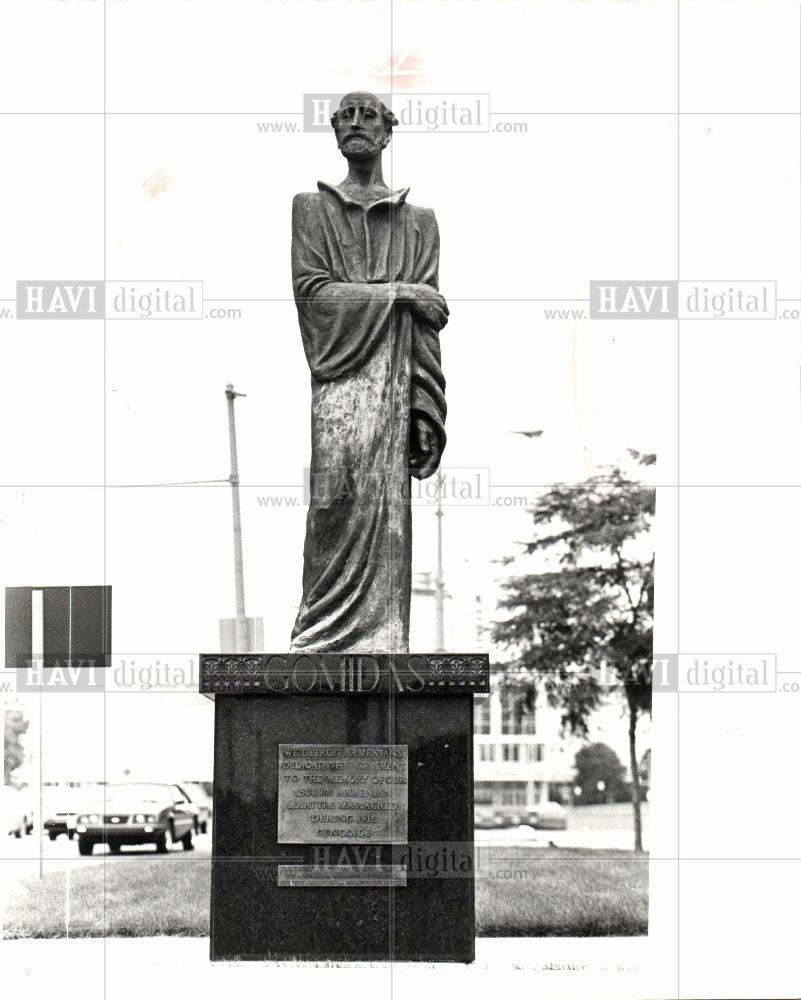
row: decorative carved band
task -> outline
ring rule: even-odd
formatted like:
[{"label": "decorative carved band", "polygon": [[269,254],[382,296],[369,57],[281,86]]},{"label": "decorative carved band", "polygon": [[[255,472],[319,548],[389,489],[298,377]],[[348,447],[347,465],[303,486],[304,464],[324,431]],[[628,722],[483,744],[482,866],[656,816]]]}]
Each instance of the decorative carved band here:
[{"label": "decorative carved band", "polygon": [[413,654],[264,653],[260,654],[200,654],[200,692],[207,694],[253,694],[276,695],[319,694],[405,694],[428,695],[462,693],[486,693],[489,689],[489,656],[484,653],[453,654],[449,653]]}]

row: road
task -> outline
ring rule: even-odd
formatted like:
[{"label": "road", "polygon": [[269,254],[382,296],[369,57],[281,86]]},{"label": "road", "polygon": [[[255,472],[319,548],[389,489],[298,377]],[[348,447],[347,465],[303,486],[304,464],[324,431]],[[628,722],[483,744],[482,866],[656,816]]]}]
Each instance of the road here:
[{"label": "road", "polygon": [[[527,826],[523,826],[494,830],[476,830],[475,837],[477,843],[510,844],[527,847],[543,847],[552,844],[558,847],[571,848],[618,850],[632,850],[634,842],[632,807],[628,803],[567,808],[567,830],[535,830]],[[644,847],[648,847],[648,804],[644,802],[642,811]]]},{"label": "road", "polygon": [[[572,807],[568,809],[568,830],[534,830],[526,826],[495,830],[475,830],[476,844],[506,844],[535,848],[546,847],[550,844],[566,848],[631,850],[633,846],[632,812],[630,805],[619,804],[608,806]],[[0,889],[4,895],[24,891],[20,880],[40,874],[40,858],[35,835],[19,838],[5,837],[0,858]],[[45,837],[41,842],[41,870],[45,873],[78,869],[91,865],[116,862],[117,858],[110,855],[105,847],[96,847],[92,857],[79,857],[76,840],[70,841],[62,834],[54,842]],[[211,853],[211,835],[196,835],[194,857],[209,857]],[[149,846],[141,847],[123,847],[120,857],[153,856],[156,848]],[[647,848],[648,808],[646,803],[643,808],[643,825]],[[171,844],[170,853],[183,854],[183,848]],[[170,854],[156,856],[162,860]]]}]

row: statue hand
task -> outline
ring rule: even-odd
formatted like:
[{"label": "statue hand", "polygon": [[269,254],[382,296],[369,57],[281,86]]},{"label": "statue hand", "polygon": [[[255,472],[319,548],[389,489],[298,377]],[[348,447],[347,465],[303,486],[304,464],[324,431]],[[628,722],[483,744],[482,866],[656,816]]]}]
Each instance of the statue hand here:
[{"label": "statue hand", "polygon": [[416,414],[412,417],[411,423],[409,464],[411,473],[416,479],[423,480],[429,478],[437,468],[440,458],[438,437],[429,420],[422,415]]},{"label": "statue hand", "polygon": [[403,283],[398,287],[396,301],[409,305],[414,313],[423,321],[433,326],[438,330],[443,328],[448,321],[449,310],[445,298],[438,292],[428,285],[421,283]]}]

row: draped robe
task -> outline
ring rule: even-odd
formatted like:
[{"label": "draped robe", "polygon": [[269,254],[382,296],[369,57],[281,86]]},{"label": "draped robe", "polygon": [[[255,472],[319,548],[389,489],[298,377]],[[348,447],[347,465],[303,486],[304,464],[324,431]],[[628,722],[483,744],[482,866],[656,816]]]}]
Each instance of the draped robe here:
[{"label": "draped robe", "polygon": [[440,456],[445,443],[445,401],[438,329],[416,318],[408,305],[396,303],[393,282],[422,283],[438,288],[439,236],[433,211],[406,203],[407,188],[394,193],[366,208],[327,183],[318,182],[318,192],[296,195],[293,205],[292,238],[293,286],[304,350],[311,374],[311,456],[301,604],[292,635],[292,650],[351,652],[408,652],[409,612],[411,591],[410,418],[422,415],[438,437]]}]

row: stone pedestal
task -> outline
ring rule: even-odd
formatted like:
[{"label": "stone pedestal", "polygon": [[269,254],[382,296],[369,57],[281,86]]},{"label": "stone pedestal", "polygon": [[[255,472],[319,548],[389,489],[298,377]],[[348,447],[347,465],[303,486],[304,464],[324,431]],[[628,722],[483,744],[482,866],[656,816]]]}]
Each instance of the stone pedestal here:
[{"label": "stone pedestal", "polygon": [[357,655],[240,654],[201,656],[201,692],[215,696],[215,749],[211,927],[212,960],[322,960],[473,961],[474,954],[473,769],[472,694],[488,691],[488,661],[484,654]]}]

